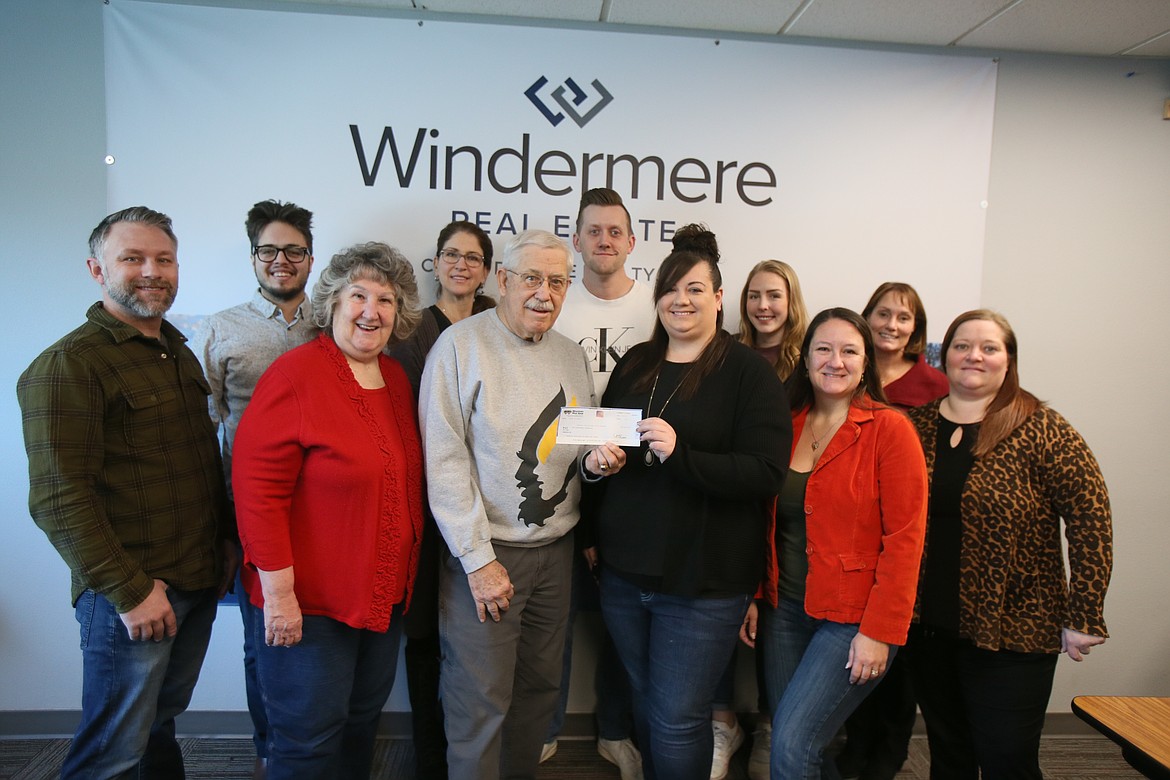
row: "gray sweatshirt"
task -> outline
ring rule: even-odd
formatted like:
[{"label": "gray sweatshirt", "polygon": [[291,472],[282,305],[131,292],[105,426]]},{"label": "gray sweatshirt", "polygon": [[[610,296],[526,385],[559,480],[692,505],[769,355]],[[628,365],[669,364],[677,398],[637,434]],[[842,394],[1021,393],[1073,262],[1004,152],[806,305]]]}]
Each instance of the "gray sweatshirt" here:
[{"label": "gray sweatshirt", "polygon": [[579,518],[580,486],[576,462],[581,446],[555,444],[560,407],[595,405],[591,370],[581,346],[553,330],[537,341],[527,341],[510,332],[493,309],[452,325],[441,335],[428,356],[420,388],[419,417],[423,435],[429,504],[448,546],[469,574],[496,559],[493,544],[534,548],[548,544],[572,530]]}]

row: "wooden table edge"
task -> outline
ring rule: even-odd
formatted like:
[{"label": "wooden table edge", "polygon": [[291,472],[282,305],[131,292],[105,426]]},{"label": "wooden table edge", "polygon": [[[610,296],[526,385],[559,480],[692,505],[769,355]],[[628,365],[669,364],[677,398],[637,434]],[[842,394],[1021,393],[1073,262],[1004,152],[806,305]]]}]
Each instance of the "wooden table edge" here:
[{"label": "wooden table edge", "polygon": [[1133,768],[1144,776],[1156,780],[1170,780],[1170,767],[1134,745],[1131,741],[1100,721],[1077,702],[1082,699],[1135,698],[1147,698],[1154,699],[1162,697],[1115,696],[1099,695],[1083,695],[1072,697],[1071,708],[1074,714],[1093,727],[1122,748],[1123,757]]}]

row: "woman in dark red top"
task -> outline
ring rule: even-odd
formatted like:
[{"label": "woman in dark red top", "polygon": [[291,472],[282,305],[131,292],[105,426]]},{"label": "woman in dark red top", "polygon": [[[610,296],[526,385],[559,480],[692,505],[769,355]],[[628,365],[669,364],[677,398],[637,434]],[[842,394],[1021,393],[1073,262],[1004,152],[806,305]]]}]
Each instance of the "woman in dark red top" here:
[{"label": "woman in dark red top", "polygon": [[[876,289],[861,314],[870,326],[875,344],[877,372],[889,405],[905,409],[918,407],[948,394],[947,376],[926,362],[927,324],[925,309],[916,290],[907,283],[885,282]],[[847,745],[836,760],[842,776],[861,776],[868,780],[892,780],[906,760],[917,709],[909,676],[902,661],[891,664],[876,691],[862,703],[846,723]]]},{"label": "woman in dark red top", "polygon": [[877,288],[862,312],[872,332],[876,353],[876,370],[887,400],[891,405],[905,409],[916,407],[945,396],[949,390],[945,374],[926,363],[925,354],[927,344],[927,318],[921,299],[913,287],[902,282],[885,282]]}]

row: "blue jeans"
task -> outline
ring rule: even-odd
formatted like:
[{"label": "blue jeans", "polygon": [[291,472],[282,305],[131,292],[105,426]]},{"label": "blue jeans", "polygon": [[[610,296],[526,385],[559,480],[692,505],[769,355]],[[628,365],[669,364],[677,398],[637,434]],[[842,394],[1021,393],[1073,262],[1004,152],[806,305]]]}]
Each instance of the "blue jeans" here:
[{"label": "blue jeans", "polygon": [[607,570],[601,573],[601,599],[603,616],[628,674],[632,690],[635,724],[643,757],[644,776],[672,780],[706,780],[710,775],[713,746],[711,711],[717,683],[730,659],[751,596],[745,595],[722,598],[685,598],[644,590]]},{"label": "blue jeans", "polygon": [[174,718],[187,708],[206,652],[216,611],[216,596],[213,590],[183,591],[172,588],[166,591],[179,624],[176,636],[159,641],[133,641],[114,607],[104,596],[87,589],[78,599],[74,612],[79,623],[83,658],[82,718],[62,768],[62,778],[183,777],[183,761],[175,736]]},{"label": "blue jeans", "polygon": [[[253,726],[253,741],[258,757],[267,758],[267,723],[257,670],[256,651],[254,640],[255,623],[258,622],[263,628],[263,610],[253,605],[243,585],[238,570],[234,588],[240,610],[243,629],[244,672],[246,695],[249,712]],[[243,560],[242,551],[239,560]]]},{"label": "blue jeans", "polygon": [[[858,624],[844,624],[811,618],[805,612],[802,603],[782,598],[776,610],[761,603],[760,615],[766,665],[765,676],[769,702],[774,705],[771,762],[771,777],[810,780],[839,777],[833,760],[822,762],[824,749],[863,699],[877,687],[874,683],[855,685],[850,683],[847,664],[851,642],[858,633]],[[895,658],[897,646],[889,646],[889,662]]]},{"label": "blue jeans", "polygon": [[268,722],[268,780],[331,778],[358,778],[365,780],[369,777],[380,714],[394,683],[402,624],[401,607],[396,607],[387,633],[354,628],[324,616],[304,615],[302,642],[292,647],[270,647],[265,643],[263,619],[255,621],[253,639],[256,648],[259,676]]},{"label": "blue jeans", "polygon": [[737,663],[737,653],[734,649],[732,655],[719,679],[713,699],[713,711],[730,711],[734,712]]}]

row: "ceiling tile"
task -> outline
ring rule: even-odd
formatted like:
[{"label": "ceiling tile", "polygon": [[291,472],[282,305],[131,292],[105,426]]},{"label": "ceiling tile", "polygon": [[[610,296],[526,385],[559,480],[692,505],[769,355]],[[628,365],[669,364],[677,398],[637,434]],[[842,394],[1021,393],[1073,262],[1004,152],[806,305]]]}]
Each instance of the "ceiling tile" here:
[{"label": "ceiling tile", "polygon": [[606,20],[612,23],[763,34],[777,34],[800,4],[800,0],[612,0]]},{"label": "ceiling tile", "polygon": [[814,0],[786,32],[791,35],[865,41],[944,46],[978,25],[1002,8],[1008,0],[886,0],[876,3],[871,0]]},{"label": "ceiling tile", "polygon": [[[429,11],[511,19],[609,23],[708,31],[775,35],[782,30],[791,36],[881,43],[944,46],[956,42],[961,47],[1109,56],[1123,54],[1145,57],[1170,58],[1170,0],[879,0],[665,0],[309,0],[310,5]],[[229,7],[249,7],[254,0],[205,0]],[[286,0],[291,4],[302,6],[307,0]],[[188,0],[151,0],[155,2],[183,2]]]},{"label": "ceiling tile", "polygon": [[573,2],[550,2],[546,0],[416,0],[415,7],[419,10],[442,12],[521,17],[540,19],[598,22],[600,20],[602,0],[573,0]]},{"label": "ceiling tile", "polygon": [[1158,0],[1025,0],[960,41],[958,45],[964,46],[1061,53],[1112,55],[1119,53],[1170,29],[1170,1]]}]

